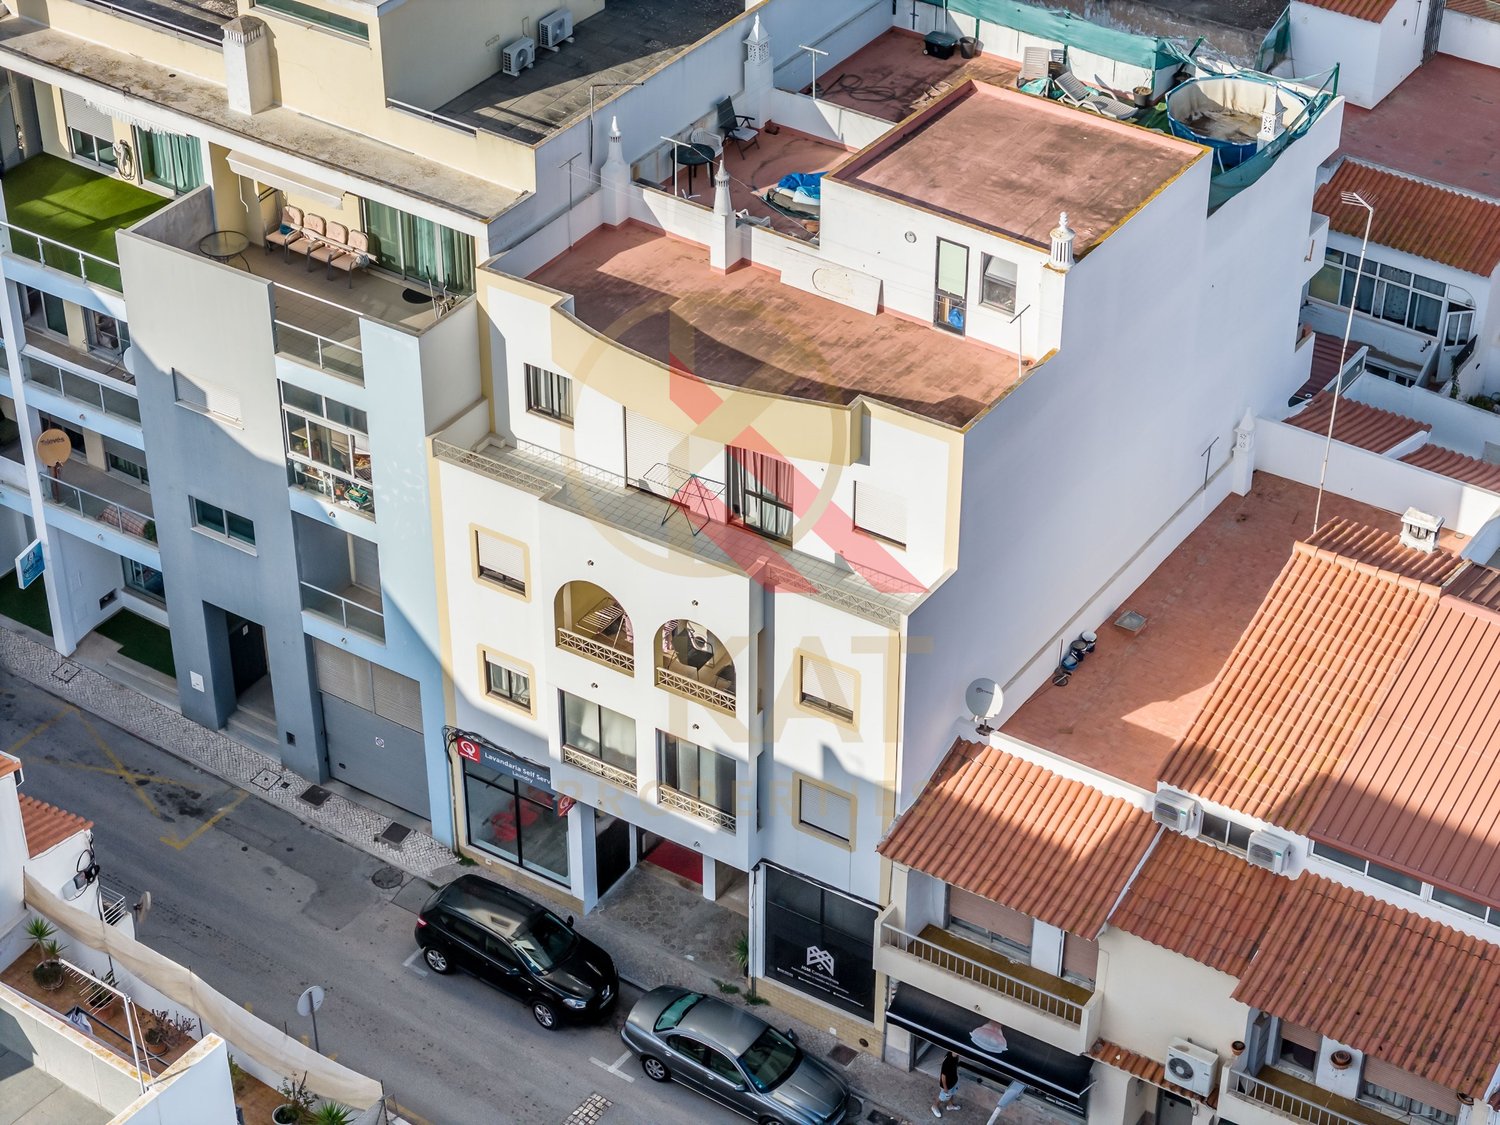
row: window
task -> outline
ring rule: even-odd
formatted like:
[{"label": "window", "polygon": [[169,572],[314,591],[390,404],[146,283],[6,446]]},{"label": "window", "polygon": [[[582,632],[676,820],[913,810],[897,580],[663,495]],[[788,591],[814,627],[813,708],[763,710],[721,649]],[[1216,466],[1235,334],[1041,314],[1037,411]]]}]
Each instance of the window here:
[{"label": "window", "polygon": [[370,200],[364,200],[362,206],[365,231],[372,237],[374,255],[380,267],[448,292],[467,294],[474,291],[474,246],[472,238],[441,226],[431,221]]},{"label": "window", "polygon": [[852,722],[854,717],[855,676],[853,672],[814,657],[805,655],[801,657],[799,695],[800,701],[806,705],[828,713],[846,722]]},{"label": "window", "polygon": [[160,571],[128,558],[122,558],[123,578],[125,587],[151,600],[159,602],[164,602],[164,581]]},{"label": "window", "polygon": [[117,359],[123,355],[130,343],[130,336],[126,322],[90,309],[85,309],[86,331],[90,346],[95,350]]},{"label": "window", "polygon": [[85,97],[71,91],[62,91],[62,101],[71,149],[75,157],[112,170],[117,166],[113,144],[115,122],[110,115],[92,106]]},{"label": "window", "polygon": [[193,525],[198,529],[229,541],[243,544],[253,547],[255,543],[255,534],[253,522],[242,516],[195,498],[191,498]]},{"label": "window", "polygon": [[934,325],[963,336],[966,328],[966,310],[969,252],[967,247],[939,238],[937,244]]},{"label": "window", "polygon": [[661,784],[724,813],[733,814],[736,806],[736,769],[734,760],[713,750],[658,730],[658,767]]},{"label": "window", "polygon": [[180,195],[195,189],[203,183],[203,176],[200,141],[193,137],[135,127],[136,146],[142,175],[146,181],[171,190]]},{"label": "window", "polygon": [[1249,828],[1213,814],[1203,813],[1201,821],[1200,836],[1242,854],[1246,852],[1251,832]]},{"label": "window", "polygon": [[365,412],[335,400],[286,383],[280,383],[290,484],[324,496],[341,505],[373,516],[375,507],[371,476],[372,463]]},{"label": "window", "polygon": [[1334,863],[1362,873],[1365,871],[1367,861],[1363,858],[1343,851],[1314,840],[1311,847],[1312,854],[1328,860]]},{"label": "window", "polygon": [[66,336],[68,331],[65,307],[66,303],[60,297],[26,286],[20,286],[24,320],[28,325],[43,326],[50,331],[61,336]]},{"label": "window", "polygon": [[145,464],[137,462],[114,452],[108,452],[106,456],[108,468],[112,471],[136,480],[143,485],[149,485],[149,473]]},{"label": "window", "polygon": [[1399,1113],[1419,1120],[1433,1122],[1439,1125],[1456,1125],[1457,1114],[1430,1105],[1367,1080],[1363,1080],[1360,1085],[1360,1095],[1395,1109]]},{"label": "window", "polygon": [[[1444,889],[1433,886],[1431,894],[1432,901],[1481,919],[1485,919],[1487,915],[1487,908],[1482,904],[1466,897]],[[1492,916],[1495,912],[1489,912]]]},{"label": "window", "polygon": [[703,998],[701,994],[687,992],[675,1000],[665,1008],[654,1024],[654,1031],[658,1033],[670,1030],[678,1026],[682,1019],[693,1006]]},{"label": "window", "polygon": [[368,25],[352,18],[326,11],[302,0],[255,0],[255,8],[283,15],[323,29],[346,35],[367,42],[369,38]]},{"label": "window", "polygon": [[768,537],[791,542],[793,521],[793,473],[791,465],[778,457],[731,446],[726,450],[728,490],[731,513],[746,526]]},{"label": "window", "polygon": [[906,546],[906,502],[903,497],[871,486],[861,480],[854,485],[854,507],[853,524],[858,529],[899,546]]},{"label": "window", "polygon": [[800,779],[798,786],[798,820],[800,824],[845,842],[852,841],[852,816],[853,806],[851,797],[835,789],[807,779]]},{"label": "window", "polygon": [[529,676],[495,660],[486,654],[484,658],[486,678],[486,690],[489,695],[515,704],[529,711],[531,706],[531,692]]},{"label": "window", "polygon": [[983,280],[982,303],[1007,315],[1015,314],[1017,266],[1006,260],[986,255],[983,260]]},{"label": "window", "polygon": [[212,415],[237,424],[241,421],[241,405],[237,395],[207,383],[198,382],[173,368],[172,376],[175,402],[195,411]]},{"label": "window", "polygon": [[117,160],[112,139],[92,135],[70,127],[68,131],[71,148],[76,157],[112,170],[116,167]]},{"label": "window", "polygon": [[562,741],[570,748],[634,776],[636,771],[635,721],[631,718],[564,691],[559,691],[562,716]]},{"label": "window", "polygon": [[1370,316],[1396,323],[1428,336],[1439,335],[1442,310],[1449,289],[1443,282],[1380,263],[1366,255],[1361,269],[1359,255],[1328,249],[1325,253],[1325,265],[1309,284],[1309,296],[1346,307],[1352,303],[1357,310]]},{"label": "window", "polygon": [[[872,906],[767,864],[765,870],[765,913],[762,945],[766,977],[840,1008],[872,1020],[876,989],[873,962],[876,911]],[[773,1049],[757,1052],[758,1042],[745,1053],[746,1069],[768,1081],[781,1066],[768,1075],[763,1068],[786,1051],[777,1044],[766,1044]]]},{"label": "window", "polygon": [[483,531],[475,530],[477,570],[479,577],[499,585],[507,590],[523,595],[527,593],[526,570],[526,550],[523,544]]},{"label": "window", "polygon": [[542,415],[570,425],[573,421],[572,381],[569,377],[529,364],[525,364],[527,407],[528,412]]},{"label": "window", "polygon": [[1421,895],[1423,884],[1421,880],[1381,865],[1372,861],[1368,865],[1367,874],[1372,878],[1415,895]]}]

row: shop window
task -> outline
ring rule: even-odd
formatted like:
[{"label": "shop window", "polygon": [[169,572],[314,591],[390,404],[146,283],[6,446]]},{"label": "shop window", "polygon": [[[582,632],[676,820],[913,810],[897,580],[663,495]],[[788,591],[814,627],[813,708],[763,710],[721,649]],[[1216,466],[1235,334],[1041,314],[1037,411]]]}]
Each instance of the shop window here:
[{"label": "shop window", "polygon": [[463,764],[467,836],[472,845],[544,877],[567,885],[569,880],[567,817],[557,809],[557,797],[551,790],[531,784],[494,768],[464,759]]},{"label": "shop window", "polygon": [[869,905],[772,866],[766,866],[765,971],[770,979],[867,1019],[873,1018],[874,984],[873,951],[876,910]]}]

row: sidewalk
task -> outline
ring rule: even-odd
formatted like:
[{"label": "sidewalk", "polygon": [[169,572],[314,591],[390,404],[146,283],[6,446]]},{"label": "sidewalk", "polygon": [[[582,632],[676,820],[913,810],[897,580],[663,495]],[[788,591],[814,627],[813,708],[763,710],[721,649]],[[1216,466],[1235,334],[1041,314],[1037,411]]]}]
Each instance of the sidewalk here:
[{"label": "sidewalk", "polygon": [[[110,678],[96,660],[62,659],[42,636],[5,618],[0,620],[0,667],[60,698],[296,816],[300,820],[429,884],[442,885],[470,867],[458,863],[455,854],[426,832],[414,831],[395,847],[378,838],[392,820],[337,793],[315,808],[298,797],[312,782],[283,767],[278,761],[184,717],[169,703]],[[637,893],[611,895],[591,914],[577,920],[578,930],[611,950],[623,979],[643,989],[671,983],[742,1003],[744,980],[728,963],[721,932],[703,916],[706,910],[722,911],[693,891],[637,869],[615,891],[649,880]],[[858,1121],[884,1125],[927,1120],[936,1078],[920,1073],[906,1073],[860,1051],[843,1069],[865,1104]],[[778,1026],[794,1028],[804,1049],[826,1060],[838,1042],[824,1029],[813,1028],[768,1006],[752,1009]],[[999,1093],[966,1081],[961,1120],[977,1125],[988,1121]],[[1057,1117],[1023,1100],[1007,1107],[1000,1119],[1008,1125],[1056,1125]],[[675,921],[669,940],[640,926],[641,912]],[[528,883],[527,893],[546,899],[562,913],[577,909],[560,894],[549,896]]]}]

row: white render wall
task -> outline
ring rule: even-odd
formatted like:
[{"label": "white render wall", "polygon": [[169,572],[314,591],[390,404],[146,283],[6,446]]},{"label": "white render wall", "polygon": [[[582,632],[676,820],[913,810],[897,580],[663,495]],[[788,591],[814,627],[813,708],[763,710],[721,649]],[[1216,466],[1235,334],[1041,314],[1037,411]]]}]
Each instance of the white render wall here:
[{"label": "white render wall", "polygon": [[1306,77],[1325,72],[1336,64],[1340,66],[1338,92],[1352,103],[1367,108],[1375,106],[1420,64],[1428,6],[1418,0],[1397,0],[1383,22],[1378,24],[1337,13],[1299,0],[1291,0],[1291,56],[1295,75]]},{"label": "white render wall", "polygon": [[1439,41],[1439,50],[1443,53],[1481,63],[1493,67],[1500,67],[1500,22],[1479,18],[1447,8],[1443,13]]}]

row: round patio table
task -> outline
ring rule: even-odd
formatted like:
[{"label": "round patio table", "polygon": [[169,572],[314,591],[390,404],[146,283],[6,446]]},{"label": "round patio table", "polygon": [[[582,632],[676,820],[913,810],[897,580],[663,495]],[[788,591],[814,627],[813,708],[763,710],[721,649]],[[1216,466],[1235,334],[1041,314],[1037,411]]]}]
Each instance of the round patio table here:
[{"label": "round patio table", "polygon": [[689,169],[689,192],[691,192],[696,168],[710,163],[715,154],[711,146],[704,143],[689,144],[680,143],[673,146],[676,164]]},{"label": "round patio table", "polygon": [[226,263],[231,259],[240,255],[248,248],[249,240],[243,233],[230,230],[217,230],[200,239],[198,246],[201,253],[217,261]]}]

